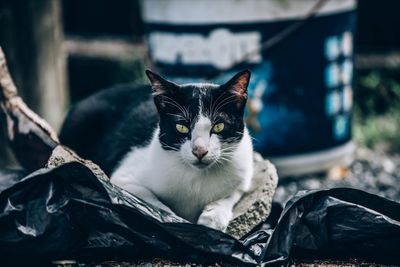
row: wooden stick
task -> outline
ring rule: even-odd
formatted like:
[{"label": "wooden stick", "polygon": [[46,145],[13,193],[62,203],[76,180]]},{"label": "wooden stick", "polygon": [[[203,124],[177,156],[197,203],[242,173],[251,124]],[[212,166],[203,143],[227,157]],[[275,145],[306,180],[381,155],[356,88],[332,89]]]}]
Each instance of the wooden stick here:
[{"label": "wooden stick", "polygon": [[48,123],[29,108],[19,96],[18,91],[12,79],[7,66],[5,56],[0,46],[0,119],[7,130],[6,134],[12,150],[20,164],[27,170],[32,171],[45,167],[54,168],[71,161],[77,161],[87,166],[99,179],[110,180],[101,169],[101,168],[92,162],[81,158],[68,148],[60,144],[56,133]]},{"label": "wooden stick", "polygon": [[5,56],[3,51],[0,46],[0,103],[1,119],[5,129],[7,129],[6,135],[10,143],[12,149],[16,157],[22,166],[28,170],[35,170],[46,165],[52,151],[59,143],[57,135],[48,123],[31,110],[27,106],[18,94],[18,91],[12,79],[7,66]]},{"label": "wooden stick", "polygon": [[4,53],[0,46],[0,119],[7,130],[6,135],[14,154],[22,166],[29,171],[33,171],[45,167],[54,168],[71,161],[77,161],[87,166],[100,179],[107,180],[109,179],[101,169],[101,168],[92,162],[81,158],[68,148],[60,144],[56,133],[48,123],[29,108],[21,98],[8,70]]}]

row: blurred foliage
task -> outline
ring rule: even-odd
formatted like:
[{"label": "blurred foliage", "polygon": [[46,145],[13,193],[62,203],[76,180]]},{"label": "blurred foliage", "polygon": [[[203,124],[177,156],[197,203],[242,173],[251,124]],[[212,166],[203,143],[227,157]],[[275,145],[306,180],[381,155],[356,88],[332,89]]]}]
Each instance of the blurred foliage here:
[{"label": "blurred foliage", "polygon": [[355,113],[353,129],[353,137],[357,144],[361,145],[366,146],[373,149],[378,150],[385,152],[400,152],[400,108],[389,110],[386,114],[374,115],[370,115],[366,117],[362,117],[359,113]]},{"label": "blurred foliage", "polygon": [[368,71],[359,72],[355,81],[355,96],[354,119],[353,131],[354,139],[358,144],[366,146],[373,149],[378,149],[390,152],[400,152],[400,70],[372,70]]},{"label": "blurred foliage", "polygon": [[387,112],[392,108],[399,105],[400,99],[400,71],[373,70],[365,74],[359,73],[359,74],[356,80],[356,90],[355,94],[356,106],[364,115],[379,114]]}]

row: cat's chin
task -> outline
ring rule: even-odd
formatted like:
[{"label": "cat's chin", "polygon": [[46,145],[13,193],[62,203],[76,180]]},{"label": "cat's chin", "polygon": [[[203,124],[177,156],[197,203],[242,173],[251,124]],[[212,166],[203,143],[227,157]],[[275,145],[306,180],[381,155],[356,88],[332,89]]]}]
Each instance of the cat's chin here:
[{"label": "cat's chin", "polygon": [[199,161],[189,164],[194,168],[198,170],[205,170],[209,168],[214,165],[213,162],[208,163],[204,162],[200,162]]}]

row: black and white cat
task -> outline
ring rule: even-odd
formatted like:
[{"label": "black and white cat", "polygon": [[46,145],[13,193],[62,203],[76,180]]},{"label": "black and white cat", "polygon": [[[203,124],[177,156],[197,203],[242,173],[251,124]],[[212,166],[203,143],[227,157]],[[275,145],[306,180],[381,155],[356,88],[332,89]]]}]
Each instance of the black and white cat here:
[{"label": "black and white cat", "polygon": [[150,88],[145,86],[121,86],[100,92],[78,103],[71,111],[63,127],[60,138],[62,143],[76,150],[81,156],[94,160],[111,176],[111,182],[123,188],[138,197],[160,208],[170,211],[194,223],[201,224],[224,231],[232,217],[232,209],[244,193],[249,189],[253,172],[253,150],[250,136],[244,122],[244,111],[247,99],[247,88],[250,77],[250,71],[241,71],[224,85],[204,84],[189,84],[179,85],[164,79],[147,69],[146,73],[151,82],[153,98],[150,94]]}]

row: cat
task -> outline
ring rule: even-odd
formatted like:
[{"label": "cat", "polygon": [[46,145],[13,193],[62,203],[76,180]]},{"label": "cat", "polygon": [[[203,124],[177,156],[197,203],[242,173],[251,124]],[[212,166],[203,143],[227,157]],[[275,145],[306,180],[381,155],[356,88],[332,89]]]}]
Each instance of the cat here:
[{"label": "cat", "polygon": [[190,222],[204,225],[218,230],[225,231],[232,216],[233,207],[250,187],[253,171],[253,148],[251,138],[244,122],[244,114],[247,98],[247,89],[251,73],[247,70],[238,73],[224,85],[206,84],[190,84],[178,85],[147,69],[146,74],[150,81],[152,90],[147,86],[121,86],[100,92],[78,103],[69,114],[63,126],[60,137],[62,143],[69,146],[82,156],[91,159],[100,165],[111,178],[111,182],[154,206],[174,213]]}]

